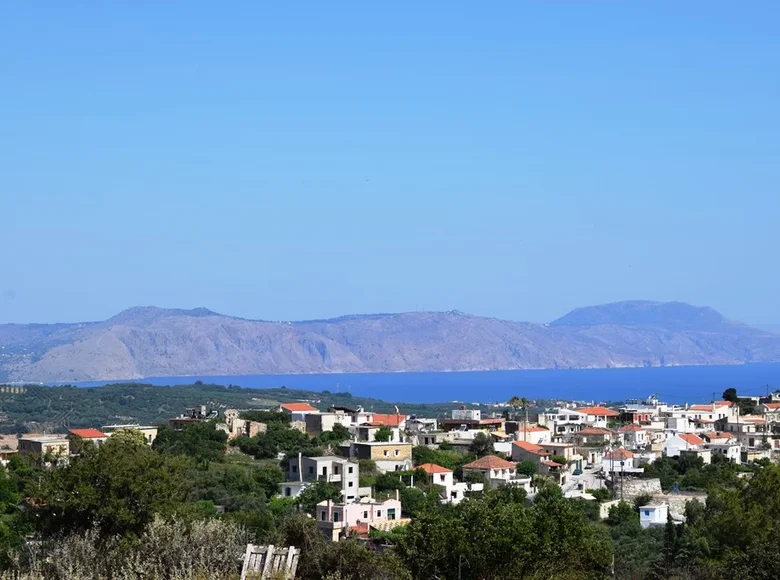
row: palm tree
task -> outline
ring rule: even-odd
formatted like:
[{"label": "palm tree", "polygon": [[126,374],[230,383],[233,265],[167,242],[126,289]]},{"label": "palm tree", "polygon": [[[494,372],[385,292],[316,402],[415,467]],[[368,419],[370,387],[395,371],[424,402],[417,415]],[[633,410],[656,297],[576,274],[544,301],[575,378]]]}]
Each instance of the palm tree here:
[{"label": "palm tree", "polygon": [[524,442],[527,438],[528,410],[530,403],[525,397],[521,397],[513,396],[507,403],[515,410],[515,414],[517,413],[517,409],[520,408],[524,409],[525,415],[523,432]]}]

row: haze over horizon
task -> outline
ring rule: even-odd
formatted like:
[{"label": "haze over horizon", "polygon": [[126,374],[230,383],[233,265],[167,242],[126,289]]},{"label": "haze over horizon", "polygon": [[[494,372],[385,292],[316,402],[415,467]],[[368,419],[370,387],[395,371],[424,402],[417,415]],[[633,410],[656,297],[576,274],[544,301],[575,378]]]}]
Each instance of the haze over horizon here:
[{"label": "haze over horizon", "polygon": [[195,0],[184,5],[7,4],[0,7],[0,68],[5,81],[0,131],[0,322],[74,322],[106,319],[131,306],[199,307],[249,319],[306,320],[361,313],[452,310],[516,321],[549,322],[578,307],[635,299],[687,302],[716,309],[728,318],[760,326],[780,324],[780,278],[767,256],[780,245],[780,164],[777,56],[777,3],[679,2],[613,5],[501,2],[488,8],[460,3],[311,5],[304,14],[291,7],[238,2],[226,8]]}]

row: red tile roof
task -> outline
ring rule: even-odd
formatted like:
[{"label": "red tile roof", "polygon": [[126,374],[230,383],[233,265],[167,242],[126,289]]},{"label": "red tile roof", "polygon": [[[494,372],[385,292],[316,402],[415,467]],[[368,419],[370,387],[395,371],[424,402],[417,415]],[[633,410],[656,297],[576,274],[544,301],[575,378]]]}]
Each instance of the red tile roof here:
[{"label": "red tile roof", "polygon": [[711,441],[714,439],[726,439],[733,438],[732,434],[725,432],[712,432],[708,433],[703,434],[707,439]]},{"label": "red tile roof", "polygon": [[375,413],[373,415],[372,425],[380,425],[390,427],[398,427],[402,422],[406,420],[406,415],[387,414],[383,414]]},{"label": "red tile roof", "polygon": [[295,403],[286,403],[281,405],[282,409],[289,412],[312,412],[319,410],[308,403],[302,402],[297,402]]},{"label": "red tile roof", "polygon": [[687,444],[696,446],[704,444],[704,440],[694,434],[690,433],[682,433],[678,436],[684,440]]},{"label": "red tile roof", "polygon": [[620,448],[615,450],[604,455],[604,458],[610,460],[622,460],[629,459],[633,457],[633,453],[623,448]]},{"label": "red tile roof", "polygon": [[415,469],[422,469],[430,475],[434,474],[453,473],[453,471],[444,467],[435,464],[429,463],[419,465]]},{"label": "red tile roof", "polygon": [[488,455],[463,466],[464,469],[486,470],[491,469],[515,469],[516,464],[492,455]]},{"label": "red tile roof", "polygon": [[587,407],[574,410],[579,413],[587,415],[591,415],[603,417],[619,417],[619,412],[604,407],[596,406],[594,407]]},{"label": "red tile roof", "polygon": [[780,402],[769,402],[767,403],[763,403],[764,406],[769,409],[774,410],[780,409]]},{"label": "red tile roof", "polygon": [[68,434],[74,435],[80,437],[84,439],[103,438],[107,438],[109,436],[96,429],[92,428],[87,428],[85,429],[70,429]]},{"label": "red tile roof", "polygon": [[643,431],[646,430],[639,425],[635,424],[630,424],[625,426],[618,429],[619,432],[634,432]]},{"label": "red tile roof", "polygon": [[534,426],[530,426],[526,428],[520,428],[516,431],[521,433],[525,432],[527,433],[536,432],[549,432],[549,429],[545,428],[546,427]]},{"label": "red tile roof", "polygon": [[512,444],[526,451],[527,452],[542,456],[546,456],[550,454],[544,450],[542,446],[528,442],[524,441],[516,441]]},{"label": "red tile roof", "polygon": [[613,433],[608,429],[596,427],[586,427],[577,432],[578,434],[589,435],[610,435]]},{"label": "red tile roof", "polygon": [[552,461],[543,461],[542,463],[547,466],[550,467],[563,467],[563,465],[559,463]]},{"label": "red tile roof", "polygon": [[731,407],[734,403],[730,401],[717,401],[710,404],[699,404],[691,405],[687,410],[702,411],[713,411],[713,404],[716,410],[723,407]]}]

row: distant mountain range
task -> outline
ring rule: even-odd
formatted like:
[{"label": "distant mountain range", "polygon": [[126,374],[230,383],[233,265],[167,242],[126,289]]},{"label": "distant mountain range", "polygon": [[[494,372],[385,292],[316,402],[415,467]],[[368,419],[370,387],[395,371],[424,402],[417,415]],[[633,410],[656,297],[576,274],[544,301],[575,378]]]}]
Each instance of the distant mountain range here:
[{"label": "distant mountain range", "polygon": [[577,309],[546,325],[467,315],[458,311],[344,316],[327,320],[276,322],[249,320],[219,314],[204,308],[189,310],[135,307],[102,322],[51,324],[0,324],[0,380],[49,382],[130,379],[159,376],[489,370],[733,364],[780,361],[780,335],[726,319],[715,310],[677,302],[630,301]]}]

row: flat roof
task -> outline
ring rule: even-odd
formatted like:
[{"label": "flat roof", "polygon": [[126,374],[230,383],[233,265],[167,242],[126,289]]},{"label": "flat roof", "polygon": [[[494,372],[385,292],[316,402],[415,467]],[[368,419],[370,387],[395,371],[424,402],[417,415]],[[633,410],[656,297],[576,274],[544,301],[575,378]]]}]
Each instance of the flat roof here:
[{"label": "flat roof", "polygon": [[44,435],[42,436],[36,436],[28,437],[22,436],[18,441],[31,441],[40,443],[57,442],[69,443],[67,436],[63,435]]},{"label": "flat roof", "polygon": [[318,461],[336,461],[344,463],[350,461],[344,457],[336,456],[313,456],[315,457],[307,456],[303,456],[302,459],[308,459]]}]

